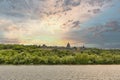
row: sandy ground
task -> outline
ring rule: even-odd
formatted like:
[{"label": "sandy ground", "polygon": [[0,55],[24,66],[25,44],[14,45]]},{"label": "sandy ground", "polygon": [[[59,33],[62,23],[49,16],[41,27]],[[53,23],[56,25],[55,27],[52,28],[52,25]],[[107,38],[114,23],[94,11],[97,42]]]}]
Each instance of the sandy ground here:
[{"label": "sandy ground", "polygon": [[120,80],[120,65],[79,65],[81,66],[77,65],[76,66],[72,65],[68,65],[70,66],[64,65],[57,65],[51,66],[47,65],[35,66],[17,66],[7,65],[9,66],[5,65],[1,65],[0,68],[0,80]]}]

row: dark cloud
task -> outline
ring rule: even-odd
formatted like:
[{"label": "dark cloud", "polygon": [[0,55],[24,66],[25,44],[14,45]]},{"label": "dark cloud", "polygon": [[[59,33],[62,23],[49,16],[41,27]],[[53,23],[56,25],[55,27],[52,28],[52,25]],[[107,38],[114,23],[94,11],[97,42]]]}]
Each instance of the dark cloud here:
[{"label": "dark cloud", "polygon": [[64,0],[63,7],[64,10],[62,11],[67,11],[72,10],[73,7],[76,7],[80,5],[81,1],[82,0]]},{"label": "dark cloud", "polygon": [[96,14],[100,12],[102,10],[98,9],[93,9],[93,13]]},{"label": "dark cloud", "polygon": [[107,3],[113,1],[111,0],[84,0],[85,2],[92,6],[100,6],[101,7]]},{"label": "dark cloud", "polygon": [[[24,18],[28,17],[29,18],[31,17],[34,18],[32,17],[39,18],[35,16],[40,16],[41,18],[42,12],[43,12],[45,7],[44,8],[45,2],[47,0],[35,0],[37,1],[31,0],[4,0],[0,2],[0,14],[8,17],[20,18]],[[34,17],[33,15],[34,13]]]},{"label": "dark cloud", "polygon": [[95,32],[96,35],[96,33],[99,34],[97,33],[110,32],[120,32],[120,25],[119,21],[111,21],[109,22],[105,23],[107,24],[102,25],[98,25],[94,27],[88,28],[88,31]]},{"label": "dark cloud", "polygon": [[55,7],[60,8],[62,8],[61,12],[66,12],[72,10],[73,7],[76,7],[80,5],[81,4],[81,0],[56,0],[56,2]]},{"label": "dark cloud", "polygon": [[64,12],[72,10],[73,9],[69,7],[65,7],[63,11]]},{"label": "dark cloud", "polygon": [[81,30],[82,29],[75,30],[74,32],[74,30],[69,32],[67,36],[65,36],[66,39],[71,40],[72,40],[79,43],[80,42],[82,42],[89,46],[89,45],[103,48],[119,48],[120,46],[120,36],[119,38],[120,34],[120,23],[117,19],[117,21],[110,21],[104,24],[98,25],[91,27],[87,28],[87,27]]},{"label": "dark cloud", "polygon": [[68,27],[72,29],[74,28],[75,30],[75,28],[79,29],[80,27],[80,21],[68,20],[67,22],[63,23],[62,28],[67,28]]},{"label": "dark cloud", "polygon": [[19,44],[20,42],[20,40],[16,39],[3,38],[0,38],[0,43],[3,44]]},{"label": "dark cloud", "polygon": [[91,12],[95,14],[97,14],[101,12],[101,9],[91,9],[93,10],[88,10],[89,13],[91,13]]},{"label": "dark cloud", "polygon": [[120,31],[120,25],[118,21],[111,21],[109,22],[105,23],[107,24],[101,25],[96,25],[98,26],[88,28],[83,30],[84,33],[82,33],[86,35],[85,36],[84,38],[88,38],[89,39],[84,39],[87,41],[85,42],[98,44],[101,45],[99,44],[104,44],[108,42],[109,43],[115,42],[119,42],[120,38],[119,39]]},{"label": "dark cloud", "polygon": [[72,27],[75,28],[80,27],[80,21],[75,21],[71,24],[73,24]]},{"label": "dark cloud", "polygon": [[64,0],[64,5],[67,6],[71,6],[75,7],[80,5],[81,1],[82,0]]},{"label": "dark cloud", "polygon": [[56,0],[56,4],[58,4],[54,6],[59,7],[57,6],[62,7],[69,7],[67,6],[71,7],[75,7],[80,5],[81,1],[82,0]]}]

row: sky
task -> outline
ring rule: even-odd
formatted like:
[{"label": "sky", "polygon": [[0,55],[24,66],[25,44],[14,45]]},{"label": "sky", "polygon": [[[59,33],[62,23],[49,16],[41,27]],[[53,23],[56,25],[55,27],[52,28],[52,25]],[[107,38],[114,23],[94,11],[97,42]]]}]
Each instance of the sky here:
[{"label": "sky", "polygon": [[35,44],[40,45],[45,44],[51,46],[65,46],[68,42],[73,46],[79,46],[84,45],[88,47],[109,48],[120,48],[120,0],[0,0],[0,43],[3,44],[27,44],[25,45],[31,44]]}]

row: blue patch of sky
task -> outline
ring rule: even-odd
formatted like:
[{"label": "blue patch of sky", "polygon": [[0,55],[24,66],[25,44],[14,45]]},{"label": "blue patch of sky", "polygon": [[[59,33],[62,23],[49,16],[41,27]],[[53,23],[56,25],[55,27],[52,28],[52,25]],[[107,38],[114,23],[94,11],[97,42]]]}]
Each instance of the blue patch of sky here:
[{"label": "blue patch of sky", "polygon": [[106,9],[102,12],[98,14],[98,15],[94,17],[82,24],[81,23],[81,27],[85,28],[92,27],[98,25],[103,25],[107,22],[116,20],[119,21],[120,21],[120,1],[114,1],[114,6],[111,7]]}]

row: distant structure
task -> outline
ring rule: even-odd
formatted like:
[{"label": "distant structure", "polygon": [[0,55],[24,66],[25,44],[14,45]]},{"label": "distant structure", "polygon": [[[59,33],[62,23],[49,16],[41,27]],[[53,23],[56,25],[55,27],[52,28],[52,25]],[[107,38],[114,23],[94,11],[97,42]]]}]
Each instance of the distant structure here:
[{"label": "distant structure", "polygon": [[70,43],[68,43],[66,47],[66,48],[70,49],[68,48],[71,48]]},{"label": "distant structure", "polygon": [[87,48],[83,45],[84,46],[80,47],[80,51],[82,52]]},{"label": "distant structure", "polygon": [[45,48],[48,47],[44,44],[43,43],[42,48]]}]

